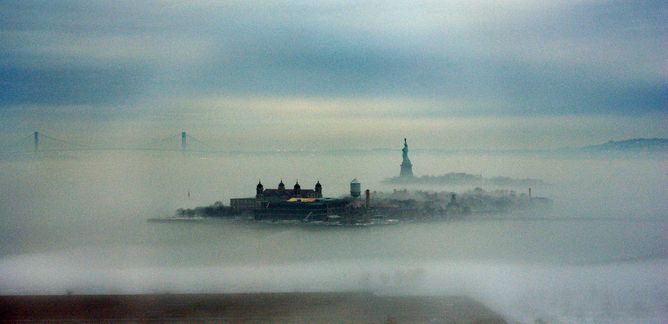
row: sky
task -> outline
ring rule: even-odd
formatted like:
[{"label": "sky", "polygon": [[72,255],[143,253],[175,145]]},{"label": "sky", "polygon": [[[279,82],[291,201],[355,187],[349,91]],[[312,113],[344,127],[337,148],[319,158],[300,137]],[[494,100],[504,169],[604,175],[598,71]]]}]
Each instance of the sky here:
[{"label": "sky", "polygon": [[207,142],[227,148],[281,149],[286,148],[368,148],[401,146],[404,136],[417,148],[543,148],[584,145],[634,137],[668,137],[668,4],[664,1],[557,0],[553,1],[457,1],[251,1],[64,1],[0,1],[0,124],[6,137],[19,137],[37,130],[81,141],[140,141],[186,130]]}]

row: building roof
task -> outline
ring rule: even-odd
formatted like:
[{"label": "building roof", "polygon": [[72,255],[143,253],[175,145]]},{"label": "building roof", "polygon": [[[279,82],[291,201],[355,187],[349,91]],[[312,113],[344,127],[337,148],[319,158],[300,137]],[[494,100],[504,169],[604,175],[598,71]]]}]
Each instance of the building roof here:
[{"label": "building roof", "polygon": [[[292,189],[278,190],[280,189],[266,189],[262,192],[264,196],[290,196],[294,195],[294,190]],[[300,191],[301,195],[306,195],[310,193],[315,193],[315,191],[311,189],[301,189]]]}]

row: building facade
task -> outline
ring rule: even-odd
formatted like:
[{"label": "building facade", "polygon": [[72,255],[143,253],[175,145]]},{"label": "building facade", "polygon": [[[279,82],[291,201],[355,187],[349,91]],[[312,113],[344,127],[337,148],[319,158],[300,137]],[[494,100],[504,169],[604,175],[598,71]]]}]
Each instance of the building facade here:
[{"label": "building facade", "polygon": [[231,198],[230,201],[230,205],[231,209],[238,212],[245,211],[251,211],[255,209],[257,203],[255,198],[251,197],[252,198]]},{"label": "building facade", "polygon": [[232,209],[238,212],[246,212],[253,211],[257,209],[265,208],[272,203],[284,202],[294,198],[314,198],[312,199],[322,198],[322,186],[318,180],[313,189],[302,189],[300,183],[296,182],[292,189],[286,189],[285,185],[282,180],[281,180],[276,189],[265,189],[261,182],[257,183],[255,197],[243,198],[234,198],[230,199],[230,205]]},{"label": "building facade", "polygon": [[261,201],[284,201],[293,198],[322,198],[322,186],[318,180],[313,189],[302,189],[300,183],[296,182],[292,189],[286,189],[285,185],[281,179],[277,189],[265,189],[260,181],[256,187],[256,200]]},{"label": "building facade", "polygon": [[330,216],[339,215],[345,210],[348,201],[342,199],[326,198],[291,198],[284,201],[267,202],[263,206],[254,210],[255,220],[270,220],[274,221],[285,220],[294,220],[307,222],[318,221],[326,221]]},{"label": "building facade", "polygon": [[345,209],[349,202],[343,199],[323,198],[322,193],[322,186],[319,181],[315,184],[314,189],[302,189],[300,184],[296,182],[292,189],[286,189],[282,179],[276,189],[265,189],[261,182],[257,184],[255,197],[243,198],[231,198],[230,205],[233,210],[240,213],[252,213],[256,220],[270,220],[274,221],[283,220],[294,220],[307,222],[316,221],[325,221],[332,217],[338,217]]}]

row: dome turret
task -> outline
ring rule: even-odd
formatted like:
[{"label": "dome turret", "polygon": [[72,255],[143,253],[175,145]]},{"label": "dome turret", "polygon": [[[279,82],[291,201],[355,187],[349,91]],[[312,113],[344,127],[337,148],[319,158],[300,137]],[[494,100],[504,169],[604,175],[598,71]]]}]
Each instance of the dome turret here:
[{"label": "dome turret", "polygon": [[285,190],[285,185],[282,180],[282,178],[278,186],[278,190],[283,191]]},{"label": "dome turret", "polygon": [[297,181],[294,186],[293,188],[293,192],[295,196],[299,196],[301,193],[301,187],[298,182],[299,181]]},{"label": "dome turret", "polygon": [[318,180],[315,186],[315,191],[317,199],[322,197],[322,186]]},{"label": "dome turret", "polygon": [[263,189],[263,184],[262,186],[261,181],[259,181],[256,187],[256,195],[258,196],[262,195],[264,190]]}]

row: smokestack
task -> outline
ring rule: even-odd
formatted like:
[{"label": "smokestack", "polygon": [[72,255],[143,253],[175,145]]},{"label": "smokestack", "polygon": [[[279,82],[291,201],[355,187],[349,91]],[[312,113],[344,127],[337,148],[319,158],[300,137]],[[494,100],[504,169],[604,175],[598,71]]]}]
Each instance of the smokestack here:
[{"label": "smokestack", "polygon": [[185,131],[182,131],[181,134],[181,150],[184,151],[187,149],[187,135]]},{"label": "smokestack", "polygon": [[532,197],[532,190],[529,186],[528,190],[528,194],[530,200]]},{"label": "smokestack", "polygon": [[369,208],[370,204],[370,193],[369,189],[366,189],[365,192],[365,208]]}]

